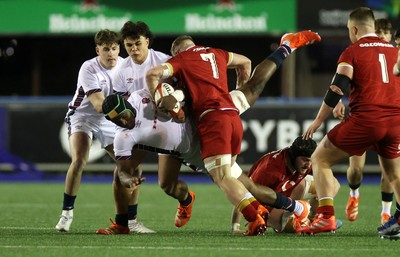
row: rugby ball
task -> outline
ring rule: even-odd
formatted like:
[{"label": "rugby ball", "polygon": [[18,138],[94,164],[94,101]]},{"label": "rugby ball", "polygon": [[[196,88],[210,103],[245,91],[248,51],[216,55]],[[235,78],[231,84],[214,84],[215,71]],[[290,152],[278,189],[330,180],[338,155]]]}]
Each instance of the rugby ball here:
[{"label": "rugby ball", "polygon": [[[164,82],[163,83],[159,83],[156,88],[155,94],[154,98],[156,104],[161,98],[171,94],[175,91],[173,87],[169,84]],[[173,110],[169,111],[170,116],[171,116],[180,120],[185,118],[181,103],[178,100]]]}]

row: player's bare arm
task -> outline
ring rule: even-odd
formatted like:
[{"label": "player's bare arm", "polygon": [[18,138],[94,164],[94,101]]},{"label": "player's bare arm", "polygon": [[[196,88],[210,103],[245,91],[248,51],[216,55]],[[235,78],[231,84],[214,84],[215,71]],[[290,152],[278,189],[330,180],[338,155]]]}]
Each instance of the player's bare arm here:
[{"label": "player's bare arm", "polygon": [[91,103],[95,109],[98,113],[102,113],[102,104],[105,98],[103,92],[97,92],[89,95],[88,98]]},{"label": "player's bare arm", "polygon": [[[167,71],[168,69],[167,67],[163,65],[159,65],[147,71],[146,76],[146,80],[149,91],[153,98],[154,100],[155,91],[160,79],[162,78],[165,70]],[[169,76],[165,76],[163,77],[167,77]]]},{"label": "player's bare arm", "polygon": [[133,164],[133,160],[118,160],[117,163],[117,167],[118,177],[122,185],[127,188],[134,188],[138,185],[144,182],[145,178],[140,178],[133,175],[134,173]]},{"label": "player's bare arm", "polygon": [[238,88],[242,86],[249,80],[251,73],[251,66],[252,68],[251,60],[245,56],[236,53],[232,53],[233,55],[232,61],[228,66],[229,69],[234,69],[236,70],[237,78],[236,88]]},{"label": "player's bare arm", "polygon": [[346,64],[339,64],[337,71],[334,77],[331,85],[326,94],[319,111],[315,119],[311,124],[306,131],[303,136],[306,139],[311,138],[315,132],[321,125],[329,116],[335,106],[338,104],[353,76],[353,68]]},{"label": "player's bare arm", "polygon": [[338,103],[333,110],[333,116],[338,119],[341,120],[343,120],[345,116],[345,106],[342,101],[339,101]]}]

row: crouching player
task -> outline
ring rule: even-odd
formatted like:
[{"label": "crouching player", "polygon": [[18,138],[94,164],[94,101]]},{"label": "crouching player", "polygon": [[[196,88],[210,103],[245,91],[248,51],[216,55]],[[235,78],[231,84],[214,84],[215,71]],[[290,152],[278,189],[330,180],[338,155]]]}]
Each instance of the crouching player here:
[{"label": "crouching player", "polygon": [[[310,209],[311,205],[311,212],[302,212],[309,215],[299,216],[285,210],[266,206],[269,210],[268,227],[272,228],[277,232],[294,232],[310,223],[309,219],[315,212],[317,205],[316,195],[312,173],[311,161],[310,158],[317,145],[312,139],[304,139],[301,137],[297,137],[290,147],[268,153],[261,157],[252,167],[247,175],[243,173],[237,178],[247,187],[256,187],[249,189],[261,203],[266,204],[263,198],[269,190],[265,187],[271,188],[275,191],[293,199],[297,199],[304,207]],[[232,233],[241,233],[240,226],[241,215],[234,209],[232,216]],[[336,195],[341,185],[335,178],[335,187]],[[338,222],[339,227],[342,222]],[[249,183],[250,180],[255,183]]]}]

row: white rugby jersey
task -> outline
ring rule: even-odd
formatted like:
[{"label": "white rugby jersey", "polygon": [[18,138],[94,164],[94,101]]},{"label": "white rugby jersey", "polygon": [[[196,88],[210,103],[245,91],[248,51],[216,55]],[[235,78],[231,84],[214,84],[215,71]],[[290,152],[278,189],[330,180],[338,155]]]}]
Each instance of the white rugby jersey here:
[{"label": "white rugby jersey", "polygon": [[98,56],[84,62],[81,67],[79,71],[78,77],[77,88],[74,96],[72,100],[68,105],[69,111],[74,110],[75,112],[90,116],[94,115],[103,117],[104,115],[102,113],[98,113],[90,102],[87,96],[93,93],[102,91],[105,97],[113,93],[112,78],[115,71],[122,62],[124,58],[118,57],[116,66],[111,69],[105,69],[100,63],[100,58]]},{"label": "white rugby jersey", "polygon": [[148,55],[146,59],[142,64],[138,64],[134,63],[131,57],[129,56],[123,60],[122,64],[118,68],[114,74],[113,79],[113,84],[114,92],[122,95],[126,95],[140,89],[147,88],[146,79],[146,73],[148,70],[165,62],[172,57],[161,52],[150,49]]},{"label": "white rugby jersey", "polygon": [[[150,95],[147,88],[142,89],[134,92],[133,91],[128,99],[129,103],[134,107],[137,113],[135,123],[135,127],[131,130],[126,128],[118,127],[116,133],[114,140],[114,150],[117,160],[130,159],[133,147],[135,146],[142,149],[154,152],[179,155],[183,153],[188,153],[192,149],[192,141],[198,144],[198,140],[193,141],[193,134],[189,119],[187,119],[185,123],[177,123],[171,118],[166,118],[165,115],[155,114],[154,104],[150,99]],[[200,149],[197,147],[193,147],[193,148]],[[200,151],[197,155],[200,156]]]}]

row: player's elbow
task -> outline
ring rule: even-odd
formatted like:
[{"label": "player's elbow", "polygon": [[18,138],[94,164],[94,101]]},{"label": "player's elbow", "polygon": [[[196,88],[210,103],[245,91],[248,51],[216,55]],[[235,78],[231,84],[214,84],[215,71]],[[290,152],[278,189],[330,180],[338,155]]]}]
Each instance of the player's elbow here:
[{"label": "player's elbow", "polygon": [[246,60],[243,65],[247,71],[248,70],[251,71],[252,65],[252,63],[250,59],[248,58],[246,58]]},{"label": "player's elbow", "polygon": [[156,68],[152,68],[146,72],[146,80],[149,81],[154,81],[159,79],[160,77],[159,73]]}]

